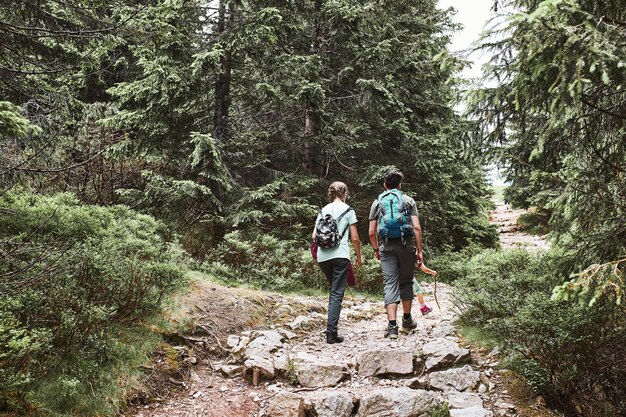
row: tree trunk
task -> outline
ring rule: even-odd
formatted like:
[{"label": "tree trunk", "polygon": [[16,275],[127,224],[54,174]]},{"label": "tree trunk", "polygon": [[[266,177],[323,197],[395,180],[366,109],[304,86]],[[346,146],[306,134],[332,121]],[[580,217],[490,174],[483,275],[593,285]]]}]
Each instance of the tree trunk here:
[{"label": "tree trunk", "polygon": [[[301,167],[310,172],[312,171],[312,163],[314,159],[311,149],[311,142],[314,141],[318,133],[318,116],[316,112],[316,104],[308,102],[306,106],[305,115],[304,136],[304,153]],[[312,39],[310,50],[310,56],[319,53],[320,40],[321,36],[321,27],[319,19],[319,16],[321,12],[323,0],[315,0],[315,13],[313,18]]]},{"label": "tree trunk", "polygon": [[[232,55],[230,51],[226,49],[221,59],[221,71],[216,78],[215,87],[214,131],[214,137],[220,141],[226,141],[230,137],[229,120],[229,110],[231,102],[230,92],[231,84]],[[234,10],[234,6],[231,4],[228,9],[228,15],[227,17],[225,2],[222,0],[219,5],[219,9],[217,31],[218,36],[222,36],[232,25]]]}]

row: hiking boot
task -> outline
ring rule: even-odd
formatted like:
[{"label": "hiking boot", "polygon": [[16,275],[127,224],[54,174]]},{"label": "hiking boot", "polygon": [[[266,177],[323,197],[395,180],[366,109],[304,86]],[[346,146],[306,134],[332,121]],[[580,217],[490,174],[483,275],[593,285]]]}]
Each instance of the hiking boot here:
[{"label": "hiking boot", "polygon": [[408,333],[415,329],[417,326],[417,322],[411,318],[407,320],[403,319],[402,322],[402,327],[401,331],[404,333]]},{"label": "hiking boot", "polygon": [[422,315],[426,315],[433,311],[432,310],[432,309],[426,305],[422,306],[424,307],[420,307],[420,310]]},{"label": "hiking boot", "polygon": [[330,344],[340,343],[344,341],[344,337],[340,336],[339,336],[337,331],[328,331],[327,329],[326,334],[326,341],[329,345]]},{"label": "hiking boot", "polygon": [[388,324],[388,327],[385,333],[384,337],[389,339],[394,340],[398,338],[398,326],[396,325]]}]

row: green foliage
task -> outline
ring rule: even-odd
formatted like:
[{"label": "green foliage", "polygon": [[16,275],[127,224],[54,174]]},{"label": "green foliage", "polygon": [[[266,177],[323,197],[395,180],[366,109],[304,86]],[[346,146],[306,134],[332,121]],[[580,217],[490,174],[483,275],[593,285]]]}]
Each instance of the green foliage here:
[{"label": "green foliage", "polygon": [[[331,179],[343,179],[351,188],[352,202],[360,217],[365,218],[374,196],[380,191],[381,168],[396,165],[406,174],[405,190],[419,201],[428,243],[435,250],[460,248],[472,242],[495,246],[495,234],[482,215],[489,197],[478,158],[462,146],[463,124],[451,109],[455,97],[453,75],[462,63],[446,52],[447,32],[455,28],[446,12],[436,9],[436,2],[396,2],[382,8],[373,3],[333,2],[289,3],[271,1],[219,4],[218,13],[202,24],[201,4],[176,2],[148,8],[128,24],[138,29],[157,28],[149,38],[173,48],[154,48],[151,42],[131,40],[136,61],[128,66],[130,78],[109,89],[122,110],[106,122],[129,133],[130,151],[149,162],[143,177],[160,179],[155,188],[149,180],[123,192],[127,202],[185,228],[185,234],[202,222],[219,237],[230,231],[260,228],[287,239],[304,239],[315,210],[325,202],[325,191]],[[204,159],[211,172],[202,181],[184,160],[192,151],[190,134],[197,130],[216,139],[212,151]],[[203,184],[206,193],[189,198],[176,191],[178,181]],[[202,25],[213,30],[209,33],[196,30]],[[164,30],[172,25],[181,29],[175,32]]]},{"label": "green foliage", "polygon": [[[228,282],[235,282],[266,290],[295,291],[321,290],[326,291],[328,284],[316,261],[312,258],[308,245],[302,241],[281,239],[274,236],[261,234],[244,236],[241,232],[237,231],[226,235],[223,242],[211,253],[208,268],[213,275]],[[371,293],[381,294],[383,286],[380,264],[373,256],[363,256],[363,266],[355,272],[357,282],[354,289]]]},{"label": "green foliage", "polygon": [[58,194],[48,197],[19,191],[6,193],[0,197],[0,325],[0,399],[10,404],[22,398],[51,414],[77,412],[87,415],[102,413],[109,414],[118,406],[119,395],[109,396],[87,387],[107,386],[106,390],[114,390],[125,371],[120,370],[120,364],[131,366],[141,360],[134,353],[141,321],[158,312],[165,297],[182,283],[182,273],[177,264],[181,259],[181,254],[170,240],[163,225],[148,216],[138,214],[123,206],[103,207],[80,205],[76,198],[68,194]]},{"label": "green foliage", "polygon": [[576,299],[583,302],[587,301],[590,308],[600,300],[607,298],[612,301],[617,305],[622,305],[625,296],[624,290],[626,258],[616,261],[600,265],[592,265],[580,273],[573,275],[570,280],[554,288],[552,298],[554,300],[567,300]]},{"label": "green foliage", "polygon": [[536,206],[550,215],[550,227],[554,243],[576,253],[574,260],[579,271],[593,264],[602,264],[623,258],[626,248],[625,218],[626,180],[623,173],[626,168],[626,94],[623,87],[626,80],[626,9],[617,1],[574,0],[548,1],[513,0],[501,2],[517,10],[504,25],[495,29],[501,40],[485,39],[485,47],[495,51],[486,76],[499,82],[496,88],[479,88],[470,95],[470,107],[484,129],[484,135],[495,148],[496,156],[508,166],[508,178],[513,184],[505,191],[505,197],[515,205],[523,207]]},{"label": "green foliage", "polygon": [[431,408],[432,409],[426,411],[425,415],[429,417],[449,417],[450,413],[448,404],[444,404],[442,405],[437,407]]},{"label": "green foliage", "polygon": [[458,252],[447,252],[434,257],[432,260],[428,259],[426,260],[426,264],[432,269],[438,271],[437,280],[440,282],[453,283],[459,279],[468,275],[468,260],[473,256],[480,253],[485,249],[480,246],[476,245],[471,245]]},{"label": "green foliage", "polygon": [[212,271],[216,276],[237,282],[244,283],[256,288],[290,291],[306,288],[325,288],[325,278],[312,258],[309,251],[303,249],[303,242],[279,239],[271,235],[243,236],[241,232],[237,231],[226,235],[223,242],[211,253]]},{"label": "green foliage", "polygon": [[544,235],[549,232],[548,225],[549,217],[549,213],[539,211],[523,213],[517,218],[517,224],[522,226],[522,230],[528,233],[533,234],[540,235]]},{"label": "green foliage", "polygon": [[520,250],[498,252],[489,251],[476,255],[468,261],[467,276],[456,281],[455,295],[463,312],[462,321],[469,325],[481,327],[503,348],[507,357],[504,365],[522,375],[532,387],[554,405],[570,410],[584,398],[585,416],[616,415],[623,411],[626,391],[624,354],[626,317],[624,310],[605,299],[599,299],[594,308],[588,308],[586,304],[551,300],[552,288],[568,277],[567,265],[571,265],[571,260],[561,252],[545,253],[531,253]]},{"label": "green foliage", "polygon": [[33,124],[26,118],[20,115],[20,108],[6,101],[0,101],[0,138],[4,138],[12,136],[15,137],[23,137],[35,133],[40,133],[41,129]]},{"label": "green foliage", "polygon": [[492,196],[492,200],[502,202],[506,201],[504,194],[508,188],[508,186],[498,186],[494,185],[492,187],[491,185]]}]

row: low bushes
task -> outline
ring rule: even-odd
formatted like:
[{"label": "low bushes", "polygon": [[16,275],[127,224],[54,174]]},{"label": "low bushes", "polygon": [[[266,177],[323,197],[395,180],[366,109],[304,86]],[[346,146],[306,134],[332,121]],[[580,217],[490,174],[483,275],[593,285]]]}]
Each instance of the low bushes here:
[{"label": "low bushes", "polygon": [[304,241],[283,240],[268,234],[261,234],[254,236],[244,236],[239,230],[225,235],[224,240],[210,255],[209,263],[211,272],[216,276],[228,280],[246,284],[256,288],[286,291],[293,291],[305,288],[323,288],[325,282],[319,269],[310,254]]},{"label": "low bushes", "polygon": [[549,231],[549,225],[550,213],[545,211],[536,211],[534,212],[530,212],[524,213],[519,216],[517,220],[518,225],[522,226],[522,230],[530,234],[539,235],[546,235]]},{"label": "low bushes", "polygon": [[[222,244],[214,250],[210,258],[209,269],[214,275],[228,280],[246,284],[256,288],[284,291],[300,291],[310,289],[325,289],[327,284],[325,278],[317,264],[312,258],[309,248],[309,243],[305,240],[284,240],[267,234],[251,235],[244,236],[239,230],[226,235]],[[366,256],[367,246],[363,252],[364,265],[356,272],[357,282],[356,288],[368,292],[382,292],[382,279],[380,265],[371,252]]]},{"label": "low bushes", "polygon": [[466,261],[465,276],[456,281],[455,296],[463,313],[462,318],[463,323],[482,327],[503,347],[507,357],[504,364],[524,377],[529,384],[553,404],[568,412],[579,409],[589,416],[622,415],[626,410],[626,310],[610,301],[599,301],[590,309],[585,299],[578,303],[551,300],[553,288],[568,278],[570,260],[561,252],[531,253],[522,250],[502,251],[488,250]]},{"label": "low bushes", "polygon": [[158,311],[164,298],[180,284],[183,274],[176,264],[180,254],[170,241],[162,224],[147,216],[138,214],[125,206],[103,207],[81,205],[71,194],[40,196],[24,192],[0,195],[0,410],[28,404],[48,415],[81,415],[110,414],[116,409],[119,398],[118,380],[131,377],[133,365],[141,363],[150,348],[146,345],[151,339],[140,323]]}]

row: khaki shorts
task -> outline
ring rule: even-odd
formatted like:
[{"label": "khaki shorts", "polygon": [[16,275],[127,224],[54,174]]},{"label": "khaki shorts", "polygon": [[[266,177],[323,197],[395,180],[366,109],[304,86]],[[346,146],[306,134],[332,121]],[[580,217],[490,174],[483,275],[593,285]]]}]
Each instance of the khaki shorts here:
[{"label": "khaki shorts", "polygon": [[388,239],[380,248],[381,265],[382,269],[384,289],[384,301],[385,305],[391,304],[414,299],[413,286],[413,280],[415,273],[415,266],[416,258],[415,247],[413,239],[402,245],[401,239]]}]

